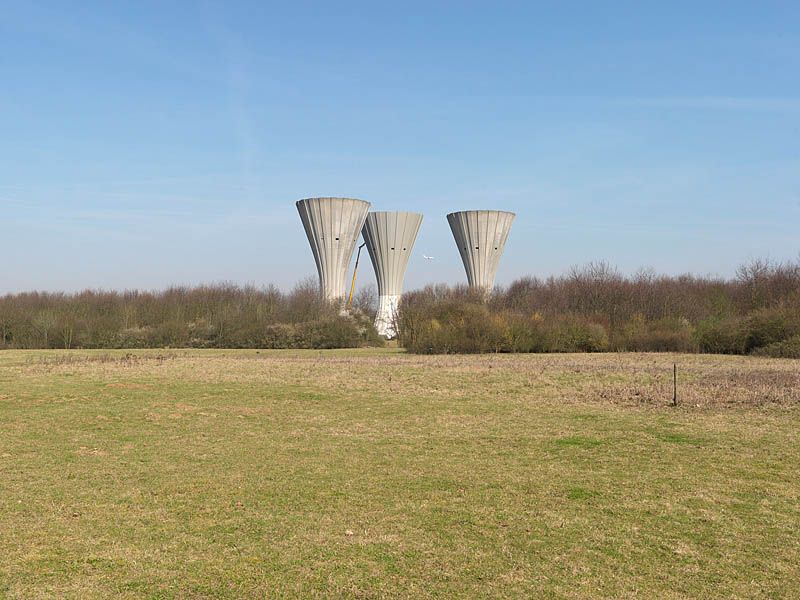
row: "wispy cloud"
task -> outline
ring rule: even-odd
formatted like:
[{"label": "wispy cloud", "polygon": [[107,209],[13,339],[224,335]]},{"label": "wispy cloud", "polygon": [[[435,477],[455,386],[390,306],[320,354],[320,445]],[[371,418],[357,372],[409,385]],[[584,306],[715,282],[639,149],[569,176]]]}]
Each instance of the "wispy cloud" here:
[{"label": "wispy cloud", "polygon": [[732,96],[675,96],[673,97],[634,97],[622,98],[617,101],[622,104],[658,108],[741,111],[792,112],[800,112],[800,98],[790,97],[754,97]]},{"label": "wispy cloud", "polygon": [[[208,34],[211,40],[219,49],[224,65],[224,70],[221,74],[228,92],[229,106],[229,118],[231,122],[233,133],[239,144],[240,162],[241,171],[239,180],[242,187],[247,190],[253,189],[258,153],[258,137],[255,131],[251,94],[256,83],[252,66],[252,57],[242,36],[233,29],[225,25],[225,19],[216,6],[204,5],[203,14]],[[247,192],[248,197],[253,197],[252,192]]]},{"label": "wispy cloud", "polygon": [[202,184],[219,181],[224,182],[226,178],[230,178],[232,173],[201,173],[190,176],[184,176],[149,178],[114,180],[80,181],[54,181],[44,182],[40,181],[21,183],[0,182],[0,189],[15,190],[64,190],[92,188],[102,190],[121,188],[162,187],[171,185]]}]

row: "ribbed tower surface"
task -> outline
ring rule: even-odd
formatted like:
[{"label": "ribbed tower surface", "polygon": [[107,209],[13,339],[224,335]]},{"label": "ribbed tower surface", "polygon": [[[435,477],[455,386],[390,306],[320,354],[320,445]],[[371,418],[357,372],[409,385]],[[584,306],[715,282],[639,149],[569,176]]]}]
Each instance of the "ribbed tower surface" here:
[{"label": "ribbed tower surface", "polygon": [[376,329],[380,335],[390,338],[396,337],[395,319],[400,298],[402,294],[404,278],[410,256],[424,216],[418,213],[393,211],[395,212],[369,212],[362,230],[362,235],[366,244],[376,276],[379,296],[379,306],[375,322]]},{"label": "ribbed tower surface", "polygon": [[515,216],[512,212],[492,210],[472,210],[449,213],[447,218],[460,253],[465,269],[470,287],[481,289],[488,293],[493,288],[497,269]]},{"label": "ribbed tower surface", "polygon": [[332,301],[338,301],[345,298],[347,271],[362,227],[371,203],[362,200],[345,198],[311,198],[297,201],[296,205],[311,247],[318,271],[321,291],[325,298]]}]

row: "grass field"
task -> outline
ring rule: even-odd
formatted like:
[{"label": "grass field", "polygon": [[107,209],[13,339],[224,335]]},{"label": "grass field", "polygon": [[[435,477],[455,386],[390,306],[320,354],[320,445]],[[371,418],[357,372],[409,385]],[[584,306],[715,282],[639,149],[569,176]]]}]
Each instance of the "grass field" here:
[{"label": "grass field", "polygon": [[[152,598],[239,597],[496,597],[789,598],[800,594],[800,362],[749,358],[645,354],[420,357],[389,350],[329,351],[164,351],[159,352],[7,351],[0,353],[0,595],[11,597]],[[680,405],[672,408],[672,362],[678,363]]]}]

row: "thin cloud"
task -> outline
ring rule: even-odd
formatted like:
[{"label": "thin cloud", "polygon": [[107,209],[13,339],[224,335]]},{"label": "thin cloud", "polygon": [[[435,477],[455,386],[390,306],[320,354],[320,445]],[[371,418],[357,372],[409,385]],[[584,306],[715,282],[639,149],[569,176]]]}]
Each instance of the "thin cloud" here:
[{"label": "thin cloud", "polygon": [[640,97],[619,99],[622,104],[658,108],[691,109],[706,110],[787,112],[800,112],[800,98],[786,97],[751,97],[729,96],[676,96],[674,97]]},{"label": "thin cloud", "polygon": [[0,189],[24,190],[29,189],[61,190],[91,188],[104,189],[122,187],[132,187],[161,186],[175,184],[194,184],[207,183],[211,180],[230,177],[231,173],[221,173],[210,173],[188,176],[114,180],[81,181],[65,182],[40,182],[16,183],[0,182]]}]

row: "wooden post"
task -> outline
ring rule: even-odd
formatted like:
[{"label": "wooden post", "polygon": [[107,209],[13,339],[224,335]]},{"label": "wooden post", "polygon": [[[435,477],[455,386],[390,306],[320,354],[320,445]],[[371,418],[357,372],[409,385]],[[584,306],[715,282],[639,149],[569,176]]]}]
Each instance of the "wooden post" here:
[{"label": "wooden post", "polygon": [[673,369],[673,395],[672,406],[677,406],[678,401],[677,396],[677,366],[674,362]]}]

